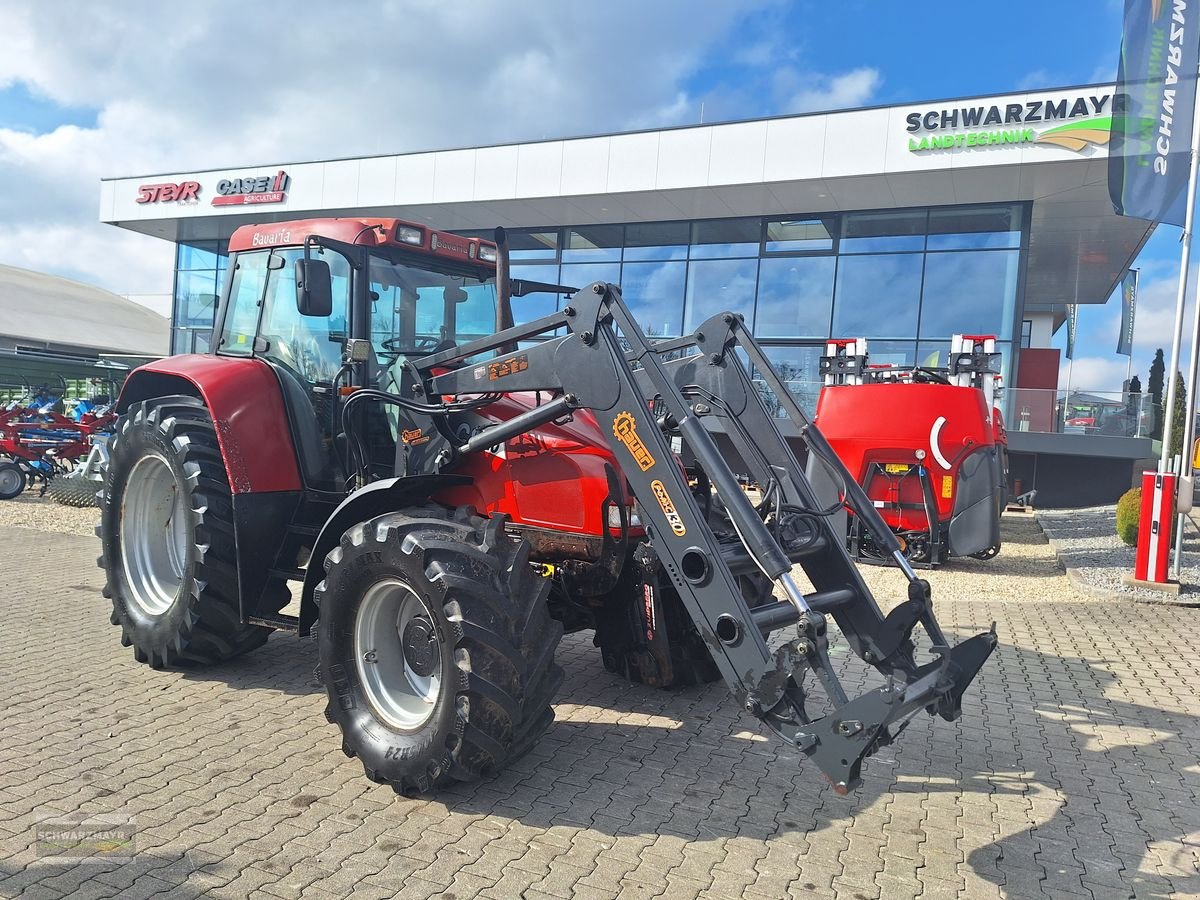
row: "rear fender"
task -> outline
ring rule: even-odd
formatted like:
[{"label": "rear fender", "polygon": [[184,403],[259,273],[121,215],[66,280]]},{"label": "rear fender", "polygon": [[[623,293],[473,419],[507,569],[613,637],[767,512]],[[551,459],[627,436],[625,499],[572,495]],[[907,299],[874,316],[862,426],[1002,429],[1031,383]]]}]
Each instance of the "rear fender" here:
[{"label": "rear fender", "polygon": [[117,409],[123,413],[132,404],[146,399],[173,394],[183,394],[202,398],[213,419],[217,437],[233,494],[244,494],[303,490],[286,411],[277,379],[267,364],[258,359],[200,355],[182,355],[167,358],[140,367],[131,374],[122,390]]},{"label": "rear fender", "polygon": [[429,498],[433,494],[445,489],[471,483],[468,477],[455,475],[420,475],[381,480],[370,484],[352,494],[342,501],[322,527],[311,552],[302,589],[299,628],[300,636],[308,635],[317,618],[317,609],[313,599],[314,590],[324,577],[324,561],[326,556],[339,542],[343,534],[355,524],[387,513],[401,511]]}]

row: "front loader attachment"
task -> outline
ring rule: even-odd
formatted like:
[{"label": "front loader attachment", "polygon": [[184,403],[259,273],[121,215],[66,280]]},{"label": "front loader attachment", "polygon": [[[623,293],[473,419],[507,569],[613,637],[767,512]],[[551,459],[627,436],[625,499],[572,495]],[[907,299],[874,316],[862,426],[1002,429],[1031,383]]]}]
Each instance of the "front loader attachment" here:
[{"label": "front loader attachment", "polygon": [[[579,409],[591,409],[606,434],[638,501],[641,517],[664,576],[677,591],[730,688],[744,708],[809,756],[842,794],[858,784],[863,760],[897,736],[911,717],[923,709],[951,721],[960,714],[962,695],[997,644],[994,628],[950,648],[933,613],[928,583],[913,573],[894,536],[815,426],[809,422],[736,313],[720,313],[683,338],[651,343],[636,324],[616,287],[598,282],[572,296],[561,312],[417,361],[415,377],[426,397],[540,391],[544,404],[504,423],[443,430],[449,445],[440,458],[445,467],[459,454],[480,451]],[[848,555],[837,515],[845,507],[853,512],[907,577],[907,599],[884,615]],[[829,658],[827,620],[833,618],[852,651],[884,675],[884,685],[850,700]],[[747,575],[770,578],[780,599],[749,605],[740,585]],[[793,430],[827,478],[812,482],[785,439],[783,429]],[[811,671],[832,709],[821,717],[809,715],[804,675]],[[931,659],[918,663],[912,634],[919,625],[929,638]],[[783,417],[770,415],[751,373],[772,393]],[[761,490],[758,502],[751,502],[736,473],[745,472]],[[476,355],[519,343],[525,347],[477,364]]]}]

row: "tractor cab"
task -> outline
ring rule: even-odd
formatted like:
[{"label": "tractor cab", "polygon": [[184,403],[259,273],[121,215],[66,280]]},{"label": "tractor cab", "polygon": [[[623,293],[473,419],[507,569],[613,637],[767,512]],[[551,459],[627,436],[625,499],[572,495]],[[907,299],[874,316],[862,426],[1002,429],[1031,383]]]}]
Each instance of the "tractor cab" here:
[{"label": "tractor cab", "polygon": [[[279,380],[306,484],[317,491],[342,492],[347,478],[346,447],[341,446],[340,397],[354,385],[396,393],[403,385],[406,362],[492,334],[512,319],[507,298],[497,295],[495,244],[432,231],[418,225],[387,219],[338,219],[240,227],[230,240],[230,274],[215,331],[212,353],[218,356],[252,357],[267,362]],[[367,427],[373,457],[390,457],[385,446],[396,442],[398,422],[394,407]]]}]

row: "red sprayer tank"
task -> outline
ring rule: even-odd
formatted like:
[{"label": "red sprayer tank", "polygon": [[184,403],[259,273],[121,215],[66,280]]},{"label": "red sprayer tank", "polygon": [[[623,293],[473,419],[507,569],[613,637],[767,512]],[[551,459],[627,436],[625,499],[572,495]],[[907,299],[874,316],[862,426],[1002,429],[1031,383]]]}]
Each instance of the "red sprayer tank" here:
[{"label": "red sprayer tank", "polygon": [[[830,341],[820,367],[825,380],[817,405],[817,422],[824,435],[900,539],[912,562],[933,566],[952,556],[992,557],[1000,550],[999,519],[1006,496],[1006,439],[1001,414],[994,401],[1000,363],[993,336],[955,335],[947,368],[870,366],[866,339]],[[870,537],[851,520],[849,538],[852,550],[864,560],[881,556]]]}]

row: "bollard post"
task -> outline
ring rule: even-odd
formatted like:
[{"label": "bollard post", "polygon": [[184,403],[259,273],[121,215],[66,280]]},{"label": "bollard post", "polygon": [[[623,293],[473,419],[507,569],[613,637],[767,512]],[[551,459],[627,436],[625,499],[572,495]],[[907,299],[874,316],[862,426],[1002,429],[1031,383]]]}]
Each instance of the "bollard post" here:
[{"label": "bollard post", "polygon": [[1171,525],[1175,518],[1175,494],[1177,475],[1169,472],[1143,471],[1138,540],[1135,557],[1134,579],[1139,581],[1163,583],[1167,582],[1168,560],[1171,543],[1170,537]]}]

